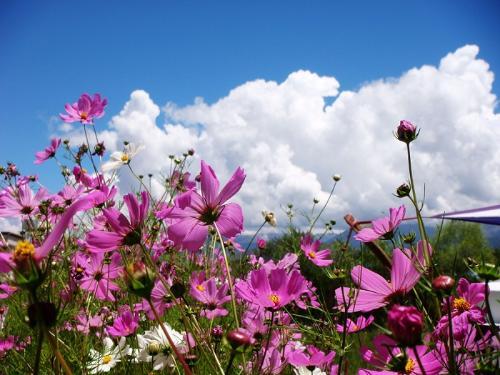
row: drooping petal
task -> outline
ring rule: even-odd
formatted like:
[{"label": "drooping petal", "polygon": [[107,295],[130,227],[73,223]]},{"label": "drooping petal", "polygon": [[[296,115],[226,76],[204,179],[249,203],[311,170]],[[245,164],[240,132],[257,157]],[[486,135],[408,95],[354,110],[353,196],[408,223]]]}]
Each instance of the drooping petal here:
[{"label": "drooping petal", "polygon": [[170,225],[168,229],[168,236],[175,244],[191,251],[195,251],[202,247],[208,235],[208,227],[196,219],[187,218]]}]

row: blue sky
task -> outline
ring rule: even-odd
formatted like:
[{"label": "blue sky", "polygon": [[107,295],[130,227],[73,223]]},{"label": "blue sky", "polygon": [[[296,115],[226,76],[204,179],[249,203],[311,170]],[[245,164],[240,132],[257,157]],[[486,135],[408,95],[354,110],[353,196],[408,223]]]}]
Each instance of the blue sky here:
[{"label": "blue sky", "polygon": [[[225,96],[237,86],[259,78],[281,82],[291,73],[304,68],[320,75],[333,76],[340,82],[340,90],[355,90],[376,79],[398,77],[409,69],[427,64],[438,65],[442,57],[467,43],[480,46],[479,57],[489,63],[491,72],[500,73],[499,24],[500,6],[497,1],[281,1],[84,1],[19,1],[7,0],[0,3],[0,44],[2,48],[0,62],[0,127],[1,131],[0,164],[8,160],[17,162],[24,173],[42,173],[54,170],[47,166],[37,168],[32,164],[34,152],[44,148],[57,123],[51,123],[51,118],[61,112],[65,103],[75,101],[82,92],[99,92],[109,99],[107,114],[99,123],[105,124],[125,105],[134,89],[144,89],[159,106],[171,101],[180,106],[188,105],[199,95],[209,104]],[[494,82],[492,92],[500,93],[500,82]]]}]

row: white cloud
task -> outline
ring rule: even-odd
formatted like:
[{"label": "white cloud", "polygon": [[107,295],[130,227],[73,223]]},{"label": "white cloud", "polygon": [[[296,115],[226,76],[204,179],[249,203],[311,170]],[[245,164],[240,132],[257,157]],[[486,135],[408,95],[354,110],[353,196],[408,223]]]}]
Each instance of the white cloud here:
[{"label": "white cloud", "polygon": [[[411,69],[397,78],[366,83],[357,91],[339,91],[339,84],[334,77],[322,76],[303,70],[291,73],[284,82],[257,80],[244,83],[211,105],[197,97],[192,105],[178,107],[175,103],[167,103],[163,108],[165,119],[163,126],[157,125],[161,111],[145,91],[135,90],[121,112],[112,118],[108,128],[99,134],[110,151],[120,149],[123,140],[146,145],[146,149],[133,163],[139,174],[157,173],[168,170],[170,154],[180,154],[193,146],[196,154],[213,165],[223,183],[237,166],[245,167],[248,179],[237,198],[243,205],[247,224],[260,224],[262,208],[281,212],[280,205],[290,202],[303,211],[310,210],[313,196],[325,202],[332,185],[331,175],[338,172],[343,176],[326,216],[340,221],[345,213],[352,212],[359,218],[370,218],[400,203],[391,193],[407,178],[405,146],[393,138],[392,133],[400,119],[409,119],[421,128],[421,135],[413,145],[415,172],[420,194],[424,183],[426,188],[426,212],[469,208],[499,202],[500,191],[491,187],[500,185],[500,149],[496,146],[500,135],[500,115],[495,113],[496,98],[492,91],[493,74],[487,63],[477,57],[478,46],[467,45],[444,57],[438,67],[428,65]],[[131,180],[122,172],[121,183],[129,186]],[[332,104],[326,104],[325,97],[336,97]],[[196,164],[191,167],[195,173],[200,167]]]}]

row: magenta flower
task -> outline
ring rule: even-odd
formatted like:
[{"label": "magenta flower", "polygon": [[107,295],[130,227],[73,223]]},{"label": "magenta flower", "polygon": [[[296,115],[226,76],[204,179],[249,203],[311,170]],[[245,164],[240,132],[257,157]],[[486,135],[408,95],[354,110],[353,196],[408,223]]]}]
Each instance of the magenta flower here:
[{"label": "magenta flower", "polygon": [[379,308],[385,306],[390,303],[392,298],[406,295],[416,284],[420,278],[421,274],[414,265],[415,261],[411,256],[411,251],[407,249],[403,250],[396,248],[393,252],[391,275],[391,282],[387,281],[380,275],[360,265],[354,267],[351,272],[352,281],[361,289],[354,290],[344,287],[338,288],[335,292],[338,305],[342,308],[347,305],[350,312],[358,312],[356,311],[368,312]]},{"label": "magenta flower", "polygon": [[358,232],[355,238],[360,241],[365,243],[374,241],[380,238],[391,238],[394,231],[404,218],[405,214],[405,206],[403,205],[398,208],[389,208],[390,213],[389,217],[385,217],[377,219],[372,221],[372,228],[364,228]]},{"label": "magenta flower", "polygon": [[137,313],[132,313],[128,307],[118,316],[115,319],[112,326],[106,328],[106,332],[111,336],[116,337],[128,336],[135,333],[135,332],[139,326],[139,317]]},{"label": "magenta flower", "polygon": [[19,217],[23,220],[28,219],[31,215],[35,215],[39,210],[39,204],[50,195],[45,188],[41,188],[34,194],[28,184],[21,184],[17,190],[9,187],[0,192],[0,217]]},{"label": "magenta flower", "polygon": [[77,212],[93,208],[96,197],[101,193],[97,192],[93,192],[81,198],[68,207],[50,233],[39,247],[36,247],[28,241],[19,241],[12,253],[0,252],[0,273],[6,273],[32,260],[36,263],[41,262],[59,242],[68,226],[71,222],[73,217]]},{"label": "magenta flower", "polygon": [[[371,314],[367,319],[366,317],[361,315],[356,320],[356,322],[348,318],[345,325],[347,334],[348,333],[355,333],[365,329],[366,328],[374,321],[374,318]],[[344,325],[342,324],[336,324],[336,327],[337,331],[341,333],[344,332]]]},{"label": "magenta flower", "polygon": [[395,339],[403,346],[413,346],[419,342],[421,338],[421,335],[424,323],[422,313],[413,306],[406,306],[394,305],[388,313],[387,319],[387,323]]},{"label": "magenta flower", "polygon": [[302,238],[300,245],[301,249],[305,254],[308,259],[316,265],[320,267],[326,267],[332,264],[334,260],[329,259],[330,255],[330,250],[326,249],[319,251],[320,243],[319,239],[314,242],[311,235],[307,235]]},{"label": "magenta flower", "polygon": [[294,270],[289,274],[283,269],[273,269],[268,273],[263,269],[251,271],[247,281],[239,281],[235,287],[236,291],[240,297],[250,303],[269,309],[276,310],[294,301],[299,300],[302,294],[306,292],[306,281],[299,271]]},{"label": "magenta flower", "polygon": [[407,120],[401,120],[396,132],[396,138],[401,141],[405,143],[409,143],[416,139],[418,135],[418,132],[416,126],[409,121]]},{"label": "magenta flower", "polygon": [[294,366],[299,367],[315,367],[323,369],[327,367],[331,362],[335,356],[335,352],[331,352],[327,354],[312,345],[308,345],[306,348],[307,352],[303,351],[296,350],[291,352],[288,356],[288,362]]},{"label": "magenta flower", "polygon": [[364,361],[379,369],[380,370],[371,370],[359,369],[359,375],[381,374],[394,375],[404,374],[413,375],[438,375],[442,368],[442,366],[435,351],[428,351],[427,347],[423,345],[419,345],[415,347],[423,369],[420,369],[419,363],[415,356],[413,349],[408,349],[404,352],[398,347],[396,342],[390,337],[383,335],[379,335],[372,340],[375,347],[375,352],[366,347],[361,347],[361,356]]},{"label": "magenta flower", "polygon": [[267,244],[266,240],[262,238],[258,238],[257,241],[257,246],[260,251],[261,249],[261,251],[266,249],[267,245]]},{"label": "magenta flower", "polygon": [[51,145],[46,148],[42,151],[40,151],[35,154],[35,158],[36,158],[34,162],[36,164],[41,164],[45,161],[55,156],[57,150],[61,143],[61,139],[57,138],[55,138],[51,140]]},{"label": "magenta flower", "polygon": [[218,288],[217,288],[215,279],[213,277],[201,283],[192,283],[190,290],[190,294],[198,301],[204,304],[205,308],[201,311],[200,315],[210,319],[220,316],[225,316],[229,313],[222,305],[232,299],[227,293],[229,289],[228,285],[225,283]]},{"label": "magenta flower", "polygon": [[245,179],[244,171],[239,167],[219,193],[219,182],[212,168],[201,160],[201,195],[192,189],[178,196],[175,202],[175,207],[164,210],[163,218],[168,217],[175,222],[168,227],[168,237],[178,246],[193,251],[198,250],[208,237],[208,225],[216,225],[222,235],[228,238],[236,237],[243,229],[243,216],[241,208],[237,203],[225,203],[239,191]]},{"label": "magenta flower", "polygon": [[[454,336],[461,336],[461,332],[463,327],[467,328],[470,323],[484,323],[484,318],[485,314],[482,308],[480,307],[485,299],[486,291],[484,283],[469,283],[465,278],[461,278],[458,283],[457,289],[458,297],[451,297],[450,299],[451,305],[452,325]],[[447,337],[448,335],[448,315],[444,313],[437,325],[436,329],[442,336]],[[445,301],[445,308],[448,309],[448,305]]]},{"label": "magenta flower", "polygon": [[83,93],[77,102],[72,104],[66,104],[65,107],[67,114],[60,114],[60,118],[67,123],[80,122],[83,124],[93,124],[93,119],[101,118],[104,114],[104,109],[107,104],[107,99],[101,99],[100,94],[96,94],[91,98],[88,94]]},{"label": "magenta flower", "polygon": [[105,252],[113,250],[121,246],[129,246],[139,244],[141,240],[143,224],[147,216],[149,205],[149,198],[147,192],[143,191],[141,194],[142,201],[140,205],[134,193],[126,194],[123,199],[128,209],[130,220],[118,210],[113,208],[108,208],[103,210],[103,214],[111,231],[99,229],[94,229],[87,234],[87,243],[90,251],[95,252]]},{"label": "magenta flower", "polygon": [[105,260],[103,253],[93,253],[90,257],[89,262],[85,270],[86,274],[81,278],[80,285],[81,288],[95,295],[97,299],[105,301],[114,301],[116,300],[112,292],[121,290],[120,288],[113,280],[121,276],[122,272],[121,257],[119,253],[113,253],[110,258]]}]

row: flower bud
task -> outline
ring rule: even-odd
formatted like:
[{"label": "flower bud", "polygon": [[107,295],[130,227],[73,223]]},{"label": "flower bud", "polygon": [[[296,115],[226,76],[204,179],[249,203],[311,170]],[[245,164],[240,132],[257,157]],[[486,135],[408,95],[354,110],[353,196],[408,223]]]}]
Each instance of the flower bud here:
[{"label": "flower bud", "polygon": [[441,275],[437,277],[432,281],[432,285],[435,290],[442,291],[447,293],[451,292],[455,283],[455,281],[452,277],[445,275]]},{"label": "flower bud", "polygon": [[259,250],[265,250],[267,246],[267,242],[262,238],[259,238],[257,241],[257,246]]},{"label": "flower bud", "polygon": [[400,198],[406,197],[409,196],[410,192],[411,192],[411,188],[408,184],[404,183],[397,188],[396,192],[396,196]]},{"label": "flower bud", "polygon": [[251,343],[251,339],[249,335],[241,329],[235,329],[228,333],[226,337],[230,344],[233,349],[236,349],[241,346],[249,346]]},{"label": "flower bud", "polygon": [[152,289],[153,289],[155,278],[154,274],[144,263],[140,262],[136,262],[126,266],[125,271],[126,269],[125,277],[129,290],[133,293],[141,297],[146,299],[150,298]]},{"label": "flower bud", "polygon": [[388,313],[388,325],[395,339],[403,346],[413,346],[420,342],[421,338],[421,334],[423,327],[423,314],[413,306],[406,306],[394,305]]},{"label": "flower bud", "polygon": [[188,155],[193,156],[195,154],[195,150],[193,148],[189,148],[191,149],[188,149]]},{"label": "flower bud", "polygon": [[340,174],[336,174],[332,176],[332,177],[335,182],[337,182],[341,180],[341,176]]},{"label": "flower bud", "polygon": [[215,342],[216,341],[220,341],[222,338],[224,332],[222,327],[219,324],[211,329],[211,335]]},{"label": "flower bud", "polygon": [[415,241],[416,237],[416,233],[415,232],[411,232],[402,236],[402,239],[404,243],[411,244]]},{"label": "flower bud", "polygon": [[405,120],[401,120],[399,126],[398,126],[396,135],[397,139],[403,142],[408,144],[409,143],[416,139],[418,135],[418,132],[416,126],[414,125],[409,121]]}]

